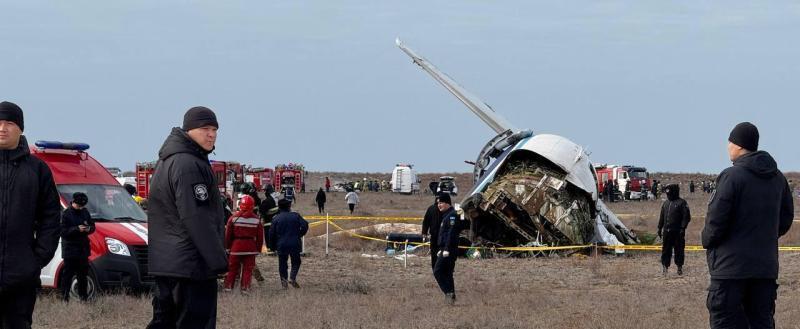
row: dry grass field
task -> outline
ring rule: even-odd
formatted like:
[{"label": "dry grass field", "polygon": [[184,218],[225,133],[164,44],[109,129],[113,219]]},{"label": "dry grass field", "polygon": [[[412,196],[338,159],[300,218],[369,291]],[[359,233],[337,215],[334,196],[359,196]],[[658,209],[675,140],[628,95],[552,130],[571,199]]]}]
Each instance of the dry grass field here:
[{"label": "dry grass field", "polygon": [[[331,239],[331,254],[324,256],[324,241],[319,238],[308,238],[306,255],[298,280],[302,289],[281,290],[277,277],[277,258],[265,255],[259,256],[258,265],[268,279],[262,283],[254,283],[252,294],[219,293],[218,328],[621,328],[708,328],[705,304],[705,290],[708,280],[704,253],[687,253],[686,275],[679,277],[672,272],[666,277],[661,276],[658,254],[650,252],[630,252],[623,256],[559,256],[529,259],[460,259],[456,267],[456,285],[458,300],[455,306],[447,306],[432,277],[427,253],[422,252],[410,257],[406,269],[401,260],[386,257],[381,244],[339,235]],[[104,295],[92,303],[60,303],[54,295],[45,292],[38,302],[34,318],[35,328],[143,328],[149,320],[151,309],[149,296],[114,294]],[[800,253],[782,253],[781,258],[781,276],[776,320],[779,328],[800,328],[800,313],[796,309],[800,302]],[[386,193],[362,193],[358,216],[421,216],[432,199],[430,194],[403,196]],[[634,231],[655,231],[660,201],[615,203],[610,206]],[[687,236],[688,244],[698,243],[708,194],[696,193],[687,197],[694,217]],[[330,193],[328,208],[331,215],[346,215],[343,193]],[[305,215],[316,214],[312,193],[299,194],[296,210]],[[788,245],[800,245],[800,228],[794,227],[781,243]],[[319,185],[313,181],[331,173],[310,174],[308,189],[315,190]],[[460,191],[466,192],[469,188],[468,175],[458,175]],[[368,222],[342,222],[345,227],[365,226]],[[672,175],[663,182],[683,180],[688,175]],[[311,230],[311,236],[324,234],[324,227]],[[372,259],[361,254],[378,255]],[[355,177],[371,177],[351,173]]]}]

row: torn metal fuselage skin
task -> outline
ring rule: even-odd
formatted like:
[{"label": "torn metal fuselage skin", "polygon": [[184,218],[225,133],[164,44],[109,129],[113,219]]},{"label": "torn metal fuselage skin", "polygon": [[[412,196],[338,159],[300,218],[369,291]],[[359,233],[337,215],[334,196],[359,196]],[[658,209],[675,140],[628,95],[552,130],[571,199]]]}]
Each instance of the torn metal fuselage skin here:
[{"label": "torn metal fuselage skin", "polygon": [[481,176],[476,178],[476,185],[460,206],[471,223],[471,237],[475,245],[510,246],[539,245],[559,246],[590,243],[595,236],[596,194],[593,171],[587,157],[582,148],[563,137],[543,134],[523,138],[508,146],[492,163],[486,170],[476,170]]}]

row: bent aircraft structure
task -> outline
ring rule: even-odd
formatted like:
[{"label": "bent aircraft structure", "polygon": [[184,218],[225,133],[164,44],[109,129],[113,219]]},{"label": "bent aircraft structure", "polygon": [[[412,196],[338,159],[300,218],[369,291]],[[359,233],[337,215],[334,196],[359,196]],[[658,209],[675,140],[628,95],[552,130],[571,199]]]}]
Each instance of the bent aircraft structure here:
[{"label": "bent aircraft structure", "polygon": [[584,148],[564,137],[548,134],[535,134],[530,130],[520,130],[501,117],[487,104],[468,92],[429,62],[397,39],[396,43],[412,60],[455,96],[497,134],[483,147],[474,163],[474,187],[466,195],[461,204],[465,217],[471,221],[470,238],[474,246],[493,246],[498,247],[583,245],[592,243],[605,244],[609,246],[638,243],[638,239],[598,197],[595,171]]}]

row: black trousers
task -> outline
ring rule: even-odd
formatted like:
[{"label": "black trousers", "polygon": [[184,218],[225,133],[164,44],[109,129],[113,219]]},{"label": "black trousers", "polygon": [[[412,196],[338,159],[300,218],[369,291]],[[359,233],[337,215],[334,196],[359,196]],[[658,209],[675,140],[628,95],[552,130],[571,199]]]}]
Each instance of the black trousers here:
[{"label": "black trousers", "polygon": [[453,253],[447,257],[440,257],[438,258],[434,267],[434,276],[439,286],[443,293],[455,293],[454,281],[454,277],[453,277],[456,259],[455,253]]},{"label": "black trousers", "polygon": [[31,284],[19,287],[7,287],[0,289],[0,329],[31,328],[32,322],[32,316],[37,296],[37,290],[38,284]]},{"label": "black trousers", "polygon": [[725,328],[775,328],[774,316],[778,285],[774,279],[759,279],[721,280],[712,279],[708,288],[707,305],[709,312],[710,327],[714,329]]},{"label": "black trousers", "polygon": [[216,279],[194,280],[181,278],[155,277],[156,291],[153,300],[153,317],[147,328],[152,329],[171,328],[179,328],[183,329],[198,328],[212,329],[216,327],[217,299],[218,284]]},{"label": "black trousers", "polygon": [[[286,280],[288,276],[288,278],[293,281],[295,281],[300,268],[301,262],[301,257],[299,252],[293,252],[289,253],[279,253],[278,257],[279,259],[279,273],[281,280]],[[290,257],[291,259],[291,274],[287,273],[288,271],[288,262]]]},{"label": "black trousers", "polygon": [[73,276],[77,276],[77,288],[78,294],[81,300],[85,301],[88,299],[87,288],[88,283],[87,278],[89,270],[89,263],[88,258],[79,257],[81,258],[64,258],[64,268],[60,284],[63,301],[69,301],[72,281]]},{"label": "black trousers", "polygon": [[324,203],[320,203],[319,205],[318,203],[319,213],[322,214],[325,212],[325,205]]},{"label": "black trousers", "polygon": [[263,226],[264,232],[264,244],[268,249],[269,247],[269,231],[271,226],[269,225],[265,225],[267,226]]},{"label": "black trousers", "polygon": [[355,208],[355,204],[348,204],[349,209],[351,214],[352,214]]},{"label": "black trousers", "polygon": [[674,261],[677,266],[681,268],[684,264],[685,252],[685,236],[679,231],[665,230],[663,238],[661,261],[666,268],[670,266],[672,256],[674,251]]},{"label": "black trousers", "polygon": [[431,256],[431,267],[434,271],[437,260],[437,254],[439,250],[438,246],[433,245],[432,244],[430,248]]}]

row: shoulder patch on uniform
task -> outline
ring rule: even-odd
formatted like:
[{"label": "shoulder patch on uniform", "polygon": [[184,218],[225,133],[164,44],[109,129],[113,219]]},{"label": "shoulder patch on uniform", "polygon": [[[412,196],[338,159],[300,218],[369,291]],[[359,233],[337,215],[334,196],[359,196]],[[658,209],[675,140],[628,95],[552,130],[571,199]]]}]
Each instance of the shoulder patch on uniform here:
[{"label": "shoulder patch on uniform", "polygon": [[208,189],[206,185],[201,183],[202,184],[197,184],[193,185],[193,193],[196,200],[201,201],[206,201],[210,198],[209,197]]}]

